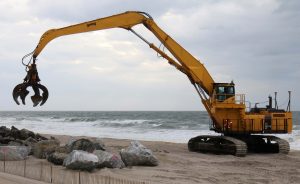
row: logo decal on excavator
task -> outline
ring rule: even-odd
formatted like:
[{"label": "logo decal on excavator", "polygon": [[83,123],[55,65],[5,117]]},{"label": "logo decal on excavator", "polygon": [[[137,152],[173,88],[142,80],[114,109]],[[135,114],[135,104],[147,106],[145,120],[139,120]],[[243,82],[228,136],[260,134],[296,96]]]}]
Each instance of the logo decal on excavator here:
[{"label": "logo decal on excavator", "polygon": [[92,22],[94,23],[89,23],[88,22],[87,27],[93,26],[96,26],[96,22]]}]

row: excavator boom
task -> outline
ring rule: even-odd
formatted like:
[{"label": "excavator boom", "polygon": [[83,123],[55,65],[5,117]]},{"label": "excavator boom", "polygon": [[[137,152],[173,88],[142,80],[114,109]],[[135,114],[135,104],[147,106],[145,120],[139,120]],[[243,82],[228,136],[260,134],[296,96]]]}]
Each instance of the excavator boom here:
[{"label": "excavator boom", "polygon": [[[57,29],[53,29],[49,30],[43,34],[35,50],[34,49],[33,57],[36,58],[50,41],[58,37],[68,35],[100,30],[114,28],[123,28],[129,30],[135,25],[142,24],[153,33],[172,54],[176,59],[179,63],[176,68],[178,67],[182,69],[184,72],[193,82],[201,85],[201,86],[207,94],[211,94],[213,89],[213,85],[214,81],[204,66],[195,58],[159,27],[147,13],[131,11],[111,16],[94,20]],[[158,52],[158,48],[152,44],[148,45]],[[167,58],[165,58],[176,65],[175,61],[171,61]]]}]

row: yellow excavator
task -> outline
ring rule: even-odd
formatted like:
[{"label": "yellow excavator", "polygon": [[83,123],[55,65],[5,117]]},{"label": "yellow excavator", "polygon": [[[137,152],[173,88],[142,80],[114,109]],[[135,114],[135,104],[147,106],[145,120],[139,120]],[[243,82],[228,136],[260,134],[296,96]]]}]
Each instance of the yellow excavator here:
[{"label": "yellow excavator", "polygon": [[[203,104],[211,119],[211,130],[222,134],[220,135],[202,135],[192,138],[188,142],[188,150],[196,152],[206,152],[220,154],[230,154],[238,156],[245,156],[248,152],[280,153],[287,154],[290,149],[288,142],[280,138],[269,134],[282,134],[291,133],[292,129],[292,114],[290,107],[291,92],[289,90],[289,101],[286,109],[279,109],[277,104],[276,93],[275,94],[275,100],[270,96],[268,106],[261,108],[256,106],[248,110],[246,106],[245,94],[235,94],[235,86],[234,82],[224,83],[215,82],[207,70],[201,62],[194,57],[158,26],[150,15],[144,12],[132,11],[123,13],[90,21],[57,29],[50,29],[42,35],[37,46],[32,53],[25,55],[22,60],[23,63],[26,67],[27,74],[23,82],[15,87],[13,91],[13,97],[16,103],[19,104],[18,100],[19,96],[25,105],[25,97],[29,94],[28,87],[32,87],[35,94],[31,97],[34,106],[42,105],[48,100],[48,91],[46,87],[41,84],[39,79],[36,65],[37,57],[48,43],[55,38],[62,36],[106,29],[115,28],[121,28],[130,31],[146,43],[152,49],[165,59],[172,65],[187,76],[199,95]],[[173,59],[169,56],[161,49],[148,41],[134,30],[133,27],[138,24],[142,24],[157,37],[164,46],[173,55]],[[27,64],[23,62],[26,57],[31,57]],[[273,106],[274,100],[276,104]],[[42,94],[39,93],[42,89]]]}]

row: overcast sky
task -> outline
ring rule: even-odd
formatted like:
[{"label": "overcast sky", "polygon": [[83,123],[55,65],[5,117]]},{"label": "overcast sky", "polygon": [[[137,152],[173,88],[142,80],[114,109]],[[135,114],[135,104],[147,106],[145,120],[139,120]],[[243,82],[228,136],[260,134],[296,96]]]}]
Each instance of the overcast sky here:
[{"label": "overcast sky", "polygon": [[[26,74],[20,58],[34,49],[41,35],[49,29],[62,27],[131,10],[145,11],[150,14],[161,28],[204,64],[216,82],[235,82],[237,93],[246,93],[246,100],[253,102],[265,102],[268,96],[276,91],[280,94],[278,102],[281,108],[286,108],[288,90],[292,90],[292,110],[300,110],[300,89],[299,85],[300,73],[300,1],[294,0],[226,0],[154,0],[148,1],[134,0],[130,1],[118,0],[74,0],[70,1],[52,0],[0,0],[0,62],[1,66],[0,75],[0,110],[205,110],[196,92],[185,75],[179,72],[167,63],[164,59],[157,57],[156,53],[130,32],[120,29],[113,29],[62,37],[56,39],[49,43],[38,58],[37,64],[42,84],[48,87],[50,95],[46,104],[41,107],[33,108],[28,94],[26,106],[18,106],[14,103],[11,93],[14,86],[21,82]],[[157,39],[142,26],[138,26],[134,29],[149,40],[159,46]]]}]

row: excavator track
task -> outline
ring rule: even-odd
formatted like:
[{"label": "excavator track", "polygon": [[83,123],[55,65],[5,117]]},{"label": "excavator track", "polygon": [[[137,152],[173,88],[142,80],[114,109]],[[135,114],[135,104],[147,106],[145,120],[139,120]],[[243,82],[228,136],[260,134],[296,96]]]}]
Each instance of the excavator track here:
[{"label": "excavator track", "polygon": [[240,136],[236,137],[226,136],[219,136],[201,135],[203,136],[198,136],[190,139],[188,143],[188,150],[195,152],[209,153],[220,154],[231,154],[240,157],[246,156],[247,152],[260,153],[273,153],[288,154],[290,150],[289,142],[276,136],[260,135]]},{"label": "excavator track", "polygon": [[244,142],[238,139],[232,137],[224,136],[225,139],[234,143],[236,147],[236,149],[235,156],[242,157],[246,156],[247,152],[247,144]]},{"label": "excavator track", "polygon": [[290,146],[288,142],[288,141],[282,139],[277,137],[273,136],[275,138],[273,138],[276,142],[277,140],[277,143],[279,147],[279,153],[284,154],[288,154],[290,150]]},{"label": "excavator track", "polygon": [[290,150],[290,146],[288,142],[288,141],[285,140],[275,136],[261,135],[251,135],[250,137],[244,138],[243,139],[247,144],[248,145],[248,149],[250,152],[261,153],[275,153],[288,154]]},{"label": "excavator track", "polygon": [[232,137],[226,136],[218,136],[202,135],[190,139],[188,143],[188,148],[190,151],[197,152],[202,152],[206,153],[206,152],[218,154],[231,154],[239,157],[243,157],[246,156],[247,152],[247,144],[241,140]]}]

